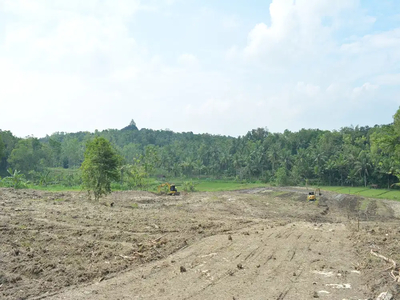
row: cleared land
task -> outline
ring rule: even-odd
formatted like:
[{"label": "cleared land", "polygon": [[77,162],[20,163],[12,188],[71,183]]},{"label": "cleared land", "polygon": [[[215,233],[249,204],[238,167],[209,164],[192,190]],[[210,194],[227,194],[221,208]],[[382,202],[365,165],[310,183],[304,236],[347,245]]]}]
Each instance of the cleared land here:
[{"label": "cleared land", "polygon": [[146,192],[116,192],[98,203],[86,201],[84,193],[74,192],[55,193],[30,190],[0,189],[0,299],[276,299],[375,299],[381,292],[390,291],[395,296],[399,289],[390,274],[391,264],[371,254],[371,249],[400,262],[400,239],[399,230],[400,202],[367,199],[327,192],[319,200],[319,205],[306,202],[306,190],[299,188],[256,188],[251,190],[223,192],[201,192],[177,196],[159,196]]}]

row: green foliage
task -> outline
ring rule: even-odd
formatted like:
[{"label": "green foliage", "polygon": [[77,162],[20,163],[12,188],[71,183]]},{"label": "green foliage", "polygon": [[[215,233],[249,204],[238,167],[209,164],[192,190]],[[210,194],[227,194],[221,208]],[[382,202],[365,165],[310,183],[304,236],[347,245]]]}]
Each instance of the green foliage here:
[{"label": "green foliage", "polygon": [[7,171],[9,174],[9,176],[4,178],[2,181],[4,186],[8,187],[12,187],[15,189],[17,189],[26,188],[27,184],[26,186],[27,183],[23,174],[20,173],[20,171],[16,170],[13,171],[10,167]]},{"label": "green foliage", "polygon": [[275,183],[279,186],[285,186],[289,185],[289,177],[287,171],[288,170],[284,167],[281,167],[276,171],[275,176]]},{"label": "green foliage", "polygon": [[182,185],[183,190],[187,192],[194,192],[196,191],[195,184],[192,180],[187,180],[189,181],[184,181]]},{"label": "green foliage", "polygon": [[153,145],[149,145],[145,147],[145,152],[143,156],[142,154],[140,160],[144,169],[147,174],[152,174],[154,170],[158,165],[160,161],[157,148]]},{"label": "green foliage", "polygon": [[121,183],[125,185],[130,189],[145,189],[147,186],[147,182],[148,174],[145,169],[145,168],[146,167],[141,164],[140,160],[136,160],[134,165],[124,165],[120,168],[121,172]]},{"label": "green foliage", "polygon": [[204,179],[200,180],[196,180],[195,186],[197,191],[223,191],[236,190],[253,188],[260,187],[265,187],[266,185],[262,183],[258,182],[251,183],[245,182],[239,182],[232,180],[219,180],[207,179]]},{"label": "green foliage", "polygon": [[78,138],[74,138],[73,136],[68,136],[61,144],[61,156],[64,168],[79,167],[82,161],[83,161],[84,153],[84,146],[85,140],[81,141],[80,142]]},{"label": "green foliage", "polygon": [[18,138],[12,135],[13,134],[9,131],[4,131],[0,130],[0,138],[4,147],[2,147],[2,155],[0,155],[0,175],[5,176],[7,176],[7,170],[10,166],[9,167],[8,159],[17,142],[18,142]]},{"label": "green foliage", "polygon": [[120,158],[112,147],[109,141],[101,137],[97,137],[87,143],[84,155],[84,160],[81,167],[82,173],[83,187],[88,191],[89,195],[93,192],[95,200],[97,200],[102,196],[111,192],[111,182],[116,181],[120,179]]},{"label": "green foliage", "polygon": [[5,144],[2,139],[1,134],[0,136],[0,161],[5,155]]},{"label": "green foliage", "polygon": [[79,184],[81,180],[79,175],[62,175],[52,172],[46,175],[46,170],[57,168],[72,170],[80,167],[84,158],[85,143],[93,138],[101,137],[109,141],[126,162],[126,166],[118,170],[122,177],[118,187],[123,189],[148,187],[150,177],[157,174],[166,176],[202,179],[207,178],[219,179],[236,178],[238,182],[262,181],[281,185],[296,184],[305,184],[306,180],[311,184],[318,184],[339,186],[367,186],[371,184],[392,188],[399,182],[400,172],[400,109],[394,116],[394,124],[371,127],[345,127],[337,131],[324,131],[316,129],[303,129],[297,132],[270,133],[266,128],[257,128],[238,138],[205,134],[175,133],[169,130],[154,130],[144,129],[138,130],[134,122],[121,130],[111,129],[97,132],[55,133],[40,140],[34,138],[18,139],[9,132],[0,130],[0,176],[7,176],[7,168],[11,167],[18,170],[36,184],[46,185],[61,184],[68,186]]},{"label": "green foliage", "polygon": [[19,169],[23,174],[28,174],[28,172],[33,170],[36,171],[42,170],[46,163],[48,158],[45,151],[43,151],[43,144],[36,138],[29,138],[27,139],[19,140],[10,154],[8,162],[13,169]]},{"label": "green foliage", "polygon": [[64,186],[69,187],[77,186],[82,184],[82,178],[80,174],[72,173],[68,174],[66,174],[61,181],[61,182]]}]

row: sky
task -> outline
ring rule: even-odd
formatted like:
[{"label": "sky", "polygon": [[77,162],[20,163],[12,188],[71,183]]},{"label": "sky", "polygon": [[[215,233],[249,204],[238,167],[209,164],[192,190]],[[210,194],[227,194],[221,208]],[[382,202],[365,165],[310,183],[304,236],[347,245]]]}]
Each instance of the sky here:
[{"label": "sky", "polygon": [[400,0],[141,0],[0,0],[0,130],[9,130],[18,137],[32,136],[41,137],[57,132],[74,132],[124,128],[133,119],[139,128],[164,129],[180,132],[206,133],[237,136],[246,134],[249,130],[262,127],[272,132],[297,131],[302,128],[339,129],[346,126],[388,124],[400,105]]}]

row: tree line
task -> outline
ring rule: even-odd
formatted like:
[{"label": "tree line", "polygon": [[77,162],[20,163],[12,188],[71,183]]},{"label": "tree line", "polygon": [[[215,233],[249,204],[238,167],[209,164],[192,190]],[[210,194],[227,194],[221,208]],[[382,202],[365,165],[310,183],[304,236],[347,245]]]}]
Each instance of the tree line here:
[{"label": "tree line", "polygon": [[[75,170],[80,168],[83,162],[87,143],[97,137],[102,137],[110,143],[121,158],[121,184],[128,184],[132,187],[143,185],[143,179],[149,176],[195,177],[228,178],[246,181],[259,180],[280,185],[327,185],[366,186],[371,185],[390,188],[399,182],[398,177],[400,173],[400,108],[394,116],[393,123],[387,125],[363,126],[351,126],[332,131],[313,129],[302,129],[296,133],[286,130],[282,133],[272,133],[266,128],[253,129],[245,135],[236,138],[227,136],[204,134],[195,134],[191,132],[177,133],[167,130],[138,129],[134,121],[121,130],[111,129],[101,131],[69,133],[58,132],[40,139],[35,137],[17,138],[9,131],[0,131],[0,176],[8,176],[11,171],[16,170],[31,180],[40,181],[46,180],[46,174],[55,169]],[[70,179],[71,184],[79,183],[80,177]]]}]

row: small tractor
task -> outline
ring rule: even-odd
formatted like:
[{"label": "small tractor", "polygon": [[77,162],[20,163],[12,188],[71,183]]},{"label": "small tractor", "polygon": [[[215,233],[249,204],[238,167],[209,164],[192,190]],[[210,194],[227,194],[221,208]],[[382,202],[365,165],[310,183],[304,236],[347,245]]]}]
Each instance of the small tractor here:
[{"label": "small tractor", "polygon": [[320,196],[322,195],[320,189],[321,188],[316,188],[318,189],[315,189],[315,191],[309,192],[308,196],[307,194],[307,201],[312,201],[312,202],[317,200],[317,193],[319,197]]},{"label": "small tractor", "polygon": [[308,196],[307,197],[307,201],[311,202],[309,201],[315,201],[316,199],[315,193],[313,192],[309,192]]}]

